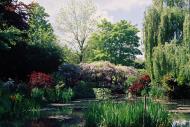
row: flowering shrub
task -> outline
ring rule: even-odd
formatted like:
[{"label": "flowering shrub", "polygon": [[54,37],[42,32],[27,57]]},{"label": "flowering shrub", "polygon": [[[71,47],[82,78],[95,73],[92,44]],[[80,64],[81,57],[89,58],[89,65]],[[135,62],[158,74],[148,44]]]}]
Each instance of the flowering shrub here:
[{"label": "flowering shrub", "polygon": [[58,73],[57,71],[57,76],[58,76],[64,80],[66,86],[72,87],[78,84],[78,83],[80,79],[80,75],[81,71],[79,66],[71,64],[64,64],[60,66],[59,65]]},{"label": "flowering shrub", "polygon": [[101,62],[85,63],[81,63],[80,65],[64,64],[60,66],[58,71],[57,74],[60,77],[64,80],[66,86],[73,87],[77,86],[80,82],[80,81],[84,81],[97,87],[102,87],[109,88],[113,91],[111,92],[119,93],[123,93],[125,88],[125,86],[124,84],[127,79],[130,75],[136,75],[137,71],[133,68],[128,67],[124,66],[116,65],[109,63],[111,62],[107,62],[99,61]]},{"label": "flowering shrub", "polygon": [[84,81],[94,82],[98,84],[99,86],[112,87],[120,86],[122,87],[124,86],[124,82],[126,81],[128,76],[130,75],[134,75],[136,73],[134,69],[124,66],[117,66],[108,62],[95,62],[88,64],[86,63],[80,64],[81,72],[81,76]]},{"label": "flowering shrub", "polygon": [[148,86],[151,81],[150,77],[148,76],[150,75],[144,75],[142,76],[134,82],[132,86],[130,86],[128,90],[131,94],[135,95],[139,95],[142,90],[147,86]]},{"label": "flowering shrub", "polygon": [[50,87],[53,83],[53,79],[50,75],[40,72],[32,72],[32,74],[30,76],[29,84],[31,88],[38,87],[39,88]]}]

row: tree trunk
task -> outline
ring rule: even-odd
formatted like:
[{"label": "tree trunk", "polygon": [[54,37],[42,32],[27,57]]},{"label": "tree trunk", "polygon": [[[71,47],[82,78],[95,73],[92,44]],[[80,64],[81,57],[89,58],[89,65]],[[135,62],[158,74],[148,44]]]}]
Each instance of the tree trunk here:
[{"label": "tree trunk", "polygon": [[79,44],[80,53],[79,56],[79,61],[80,63],[83,62],[84,54],[84,50],[85,50],[84,46],[84,42],[85,40],[78,42]]},{"label": "tree trunk", "polygon": [[81,63],[83,60],[83,53],[80,53],[79,56],[79,62]]}]

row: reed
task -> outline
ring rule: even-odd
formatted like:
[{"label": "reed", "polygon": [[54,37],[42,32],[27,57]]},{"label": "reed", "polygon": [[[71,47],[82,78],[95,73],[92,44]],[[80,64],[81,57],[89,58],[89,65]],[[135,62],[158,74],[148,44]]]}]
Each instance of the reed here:
[{"label": "reed", "polygon": [[117,103],[109,101],[97,103],[94,103],[90,104],[85,114],[86,122],[86,127],[143,127],[144,124],[144,127],[171,127],[171,121],[170,116],[168,112],[165,108],[165,107],[158,103],[153,102],[149,99],[147,102],[147,108],[145,112],[144,108],[144,104],[142,101],[129,103]]}]

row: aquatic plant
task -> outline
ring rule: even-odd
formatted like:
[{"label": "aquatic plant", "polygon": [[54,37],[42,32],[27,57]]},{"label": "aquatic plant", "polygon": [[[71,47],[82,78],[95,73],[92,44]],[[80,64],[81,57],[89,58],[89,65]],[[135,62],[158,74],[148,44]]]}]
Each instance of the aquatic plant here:
[{"label": "aquatic plant", "polygon": [[108,101],[90,104],[85,114],[86,123],[86,127],[101,127],[99,126],[108,127],[142,127],[143,125],[146,127],[171,127],[171,123],[170,116],[167,110],[161,104],[153,102],[150,100],[148,100],[146,110],[144,110],[144,104],[142,101],[129,103],[119,103]]}]

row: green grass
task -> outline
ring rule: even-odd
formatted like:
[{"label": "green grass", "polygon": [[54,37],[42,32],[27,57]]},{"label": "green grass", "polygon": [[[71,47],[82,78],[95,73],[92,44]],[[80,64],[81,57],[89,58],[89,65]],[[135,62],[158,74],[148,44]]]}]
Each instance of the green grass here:
[{"label": "green grass", "polygon": [[[103,102],[90,104],[85,114],[86,123],[86,127],[143,127],[143,123],[145,124],[145,127],[171,127],[171,121],[170,116],[166,109],[161,105],[157,103],[155,103],[149,100],[147,103],[147,109],[145,115],[144,114],[144,105],[142,101],[138,102],[130,103],[123,103],[107,102]],[[143,120],[143,114],[145,116],[144,123]]]}]

